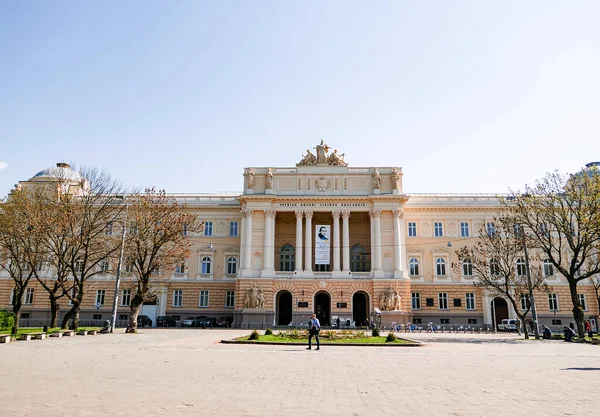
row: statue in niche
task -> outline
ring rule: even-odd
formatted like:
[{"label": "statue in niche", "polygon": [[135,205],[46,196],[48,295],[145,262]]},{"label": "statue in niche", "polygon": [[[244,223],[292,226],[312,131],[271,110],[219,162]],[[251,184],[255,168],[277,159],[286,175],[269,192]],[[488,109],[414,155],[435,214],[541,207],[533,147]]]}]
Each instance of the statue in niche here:
[{"label": "statue in niche", "polygon": [[254,173],[252,168],[246,168],[244,175],[247,176],[248,180],[248,187],[249,189],[253,189],[254,187],[254,181],[255,173]]},{"label": "statue in niche", "polygon": [[265,173],[266,189],[272,189],[272,185],[273,175],[270,167],[268,170],[266,174]]},{"label": "statue in niche", "polygon": [[373,173],[372,175],[373,185],[375,189],[380,189],[381,183],[381,177],[379,172],[377,168],[375,168]]},{"label": "statue in niche", "polygon": [[384,290],[380,297],[380,309],[384,311],[397,311],[401,310],[401,297],[398,291],[394,289],[391,284],[388,290]]},{"label": "statue in niche", "polygon": [[330,147],[321,139],[321,143],[315,147],[317,155],[317,164],[328,164],[328,159],[327,154],[329,151]]},{"label": "statue in niche", "polygon": [[397,168],[392,168],[391,176],[392,180],[393,189],[399,190],[399,187],[400,175]]},{"label": "statue in niche", "polygon": [[330,156],[329,155],[328,161],[329,165],[338,166],[345,166],[349,165],[344,161],[344,158],[345,154],[337,154],[338,150],[336,148]]},{"label": "statue in niche", "polygon": [[258,292],[256,298],[256,308],[260,309],[264,309],[264,307],[265,297],[263,292],[262,289],[258,289]]},{"label": "statue in niche", "polygon": [[[261,308],[258,307],[260,300],[259,294],[262,294],[262,290],[254,283],[252,283],[251,287],[247,291],[244,307],[247,308]],[[264,304],[264,296],[262,296],[263,300],[263,306]]]},{"label": "statue in niche", "polygon": [[313,153],[309,150],[311,149],[307,149],[307,153],[305,156],[303,153],[303,157],[300,162],[295,165],[297,166],[309,166],[316,165],[317,161],[317,159]]}]

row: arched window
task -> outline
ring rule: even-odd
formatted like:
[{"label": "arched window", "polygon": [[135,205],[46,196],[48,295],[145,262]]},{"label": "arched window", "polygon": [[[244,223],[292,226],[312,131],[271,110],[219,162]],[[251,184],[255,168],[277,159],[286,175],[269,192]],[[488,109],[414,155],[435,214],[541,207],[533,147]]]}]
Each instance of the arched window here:
[{"label": "arched window", "polygon": [[212,270],[212,259],[208,256],[204,256],[201,261],[201,274],[210,274]]},{"label": "arched window", "polygon": [[366,250],[363,245],[358,244],[352,245],[351,251],[350,268],[352,272],[367,272],[371,269],[367,262],[367,254]]},{"label": "arched window", "polygon": [[491,259],[490,262],[490,274],[493,276],[499,276],[500,274],[500,268],[497,260],[495,259]]},{"label": "arched window", "polygon": [[280,249],[279,253],[280,263],[280,271],[293,271],[295,268],[295,248],[290,244],[284,244]]},{"label": "arched window", "polygon": [[526,274],[526,265],[524,260],[522,259],[524,258],[519,258],[516,263],[517,271],[517,275],[520,276],[525,276]]},{"label": "arched window", "polygon": [[445,259],[440,257],[436,259],[436,275],[439,276],[445,276],[446,274],[446,263]]},{"label": "arched window", "polygon": [[412,276],[419,276],[419,261],[418,259],[413,257],[414,258],[410,258],[409,263],[409,275]]},{"label": "arched window", "polygon": [[543,266],[544,276],[546,277],[553,276],[554,274],[554,269],[553,265],[549,259],[544,259],[543,262]]},{"label": "arched window", "polygon": [[463,262],[463,276],[472,276],[473,274],[473,270],[472,263],[469,259],[465,259]]},{"label": "arched window", "polygon": [[237,274],[237,258],[234,256],[231,256],[227,257],[226,265],[227,275],[233,275]]}]

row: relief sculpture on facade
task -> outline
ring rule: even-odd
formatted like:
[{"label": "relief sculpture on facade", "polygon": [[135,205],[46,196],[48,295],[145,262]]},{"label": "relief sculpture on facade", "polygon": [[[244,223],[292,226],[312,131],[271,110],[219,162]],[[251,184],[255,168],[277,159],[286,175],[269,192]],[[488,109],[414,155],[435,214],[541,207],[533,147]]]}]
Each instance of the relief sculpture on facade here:
[{"label": "relief sculpture on facade", "polygon": [[262,288],[258,287],[254,282],[247,291],[244,307],[252,309],[264,309],[265,297]]},{"label": "relief sculpture on facade", "polygon": [[345,166],[349,165],[344,161],[345,154],[339,154],[336,148],[333,153],[329,154],[330,147],[321,139],[321,143],[314,148],[316,151],[316,156],[307,148],[307,154],[303,156],[301,160],[295,165],[298,166],[331,165],[332,166]]},{"label": "relief sculpture on facade", "polygon": [[397,290],[393,289],[392,285],[390,285],[389,289],[383,291],[380,297],[380,309],[383,311],[396,311],[401,310],[401,296]]}]

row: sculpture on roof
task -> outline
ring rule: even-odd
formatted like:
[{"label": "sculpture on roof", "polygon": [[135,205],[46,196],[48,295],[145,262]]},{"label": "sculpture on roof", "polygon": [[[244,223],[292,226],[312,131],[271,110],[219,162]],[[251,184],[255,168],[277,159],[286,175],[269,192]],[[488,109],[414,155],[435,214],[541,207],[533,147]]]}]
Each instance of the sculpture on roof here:
[{"label": "sculpture on roof", "polygon": [[398,190],[399,188],[400,175],[398,169],[396,168],[392,168],[391,174],[393,189]]},{"label": "sculpture on roof", "polygon": [[247,175],[248,182],[247,180],[249,190],[254,188],[254,181],[255,173],[254,173],[252,168],[246,168],[244,174],[246,177]]},{"label": "sculpture on roof", "polygon": [[316,157],[308,148],[306,155],[302,154],[302,159],[295,166],[311,166],[320,165],[341,166],[345,166],[349,165],[344,160],[345,154],[338,154],[337,148],[332,154],[329,154],[330,147],[321,138],[321,143],[313,148],[316,150]]},{"label": "sculpture on roof", "polygon": [[266,189],[272,189],[272,185],[273,175],[270,167],[268,170],[266,174],[265,175]]},{"label": "sculpture on roof", "polygon": [[381,177],[379,172],[377,168],[375,168],[373,173],[372,175],[373,185],[374,189],[380,189],[381,185]]}]

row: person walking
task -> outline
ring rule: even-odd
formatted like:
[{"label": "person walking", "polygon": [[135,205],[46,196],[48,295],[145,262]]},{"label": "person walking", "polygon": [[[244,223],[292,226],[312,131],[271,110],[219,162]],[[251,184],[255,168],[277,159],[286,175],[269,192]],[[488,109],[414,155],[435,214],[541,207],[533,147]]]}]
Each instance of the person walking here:
[{"label": "person walking", "polygon": [[319,320],[316,318],[316,314],[313,314],[310,321],[309,322],[309,344],[307,348],[307,350],[311,350],[312,346],[312,337],[314,336],[317,344],[317,348],[314,350],[319,350],[320,348],[320,342],[319,338],[320,324]]},{"label": "person walking", "polygon": [[515,327],[517,332],[520,337],[521,335],[521,321],[518,319],[516,319],[515,323]]},{"label": "person walking", "polygon": [[593,336],[592,328],[591,327],[591,323],[587,320],[585,320],[584,325],[585,330],[588,334],[588,337],[591,339]]}]

